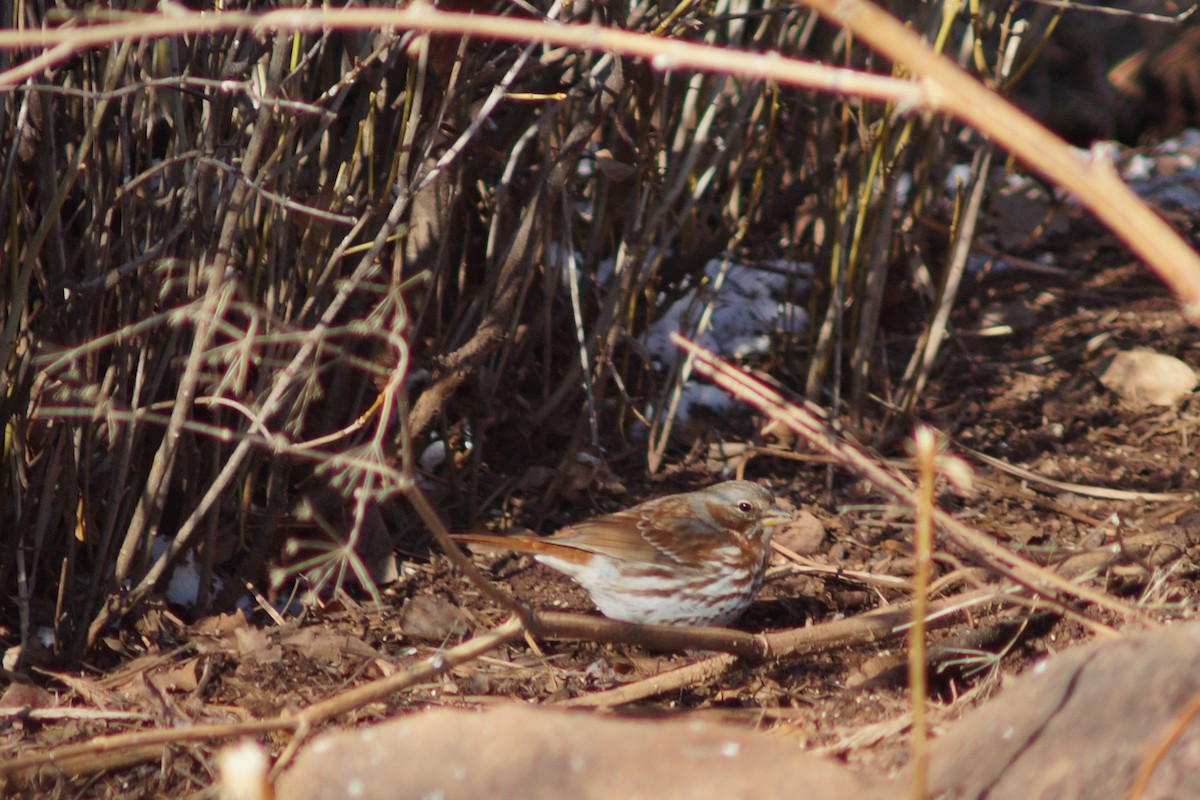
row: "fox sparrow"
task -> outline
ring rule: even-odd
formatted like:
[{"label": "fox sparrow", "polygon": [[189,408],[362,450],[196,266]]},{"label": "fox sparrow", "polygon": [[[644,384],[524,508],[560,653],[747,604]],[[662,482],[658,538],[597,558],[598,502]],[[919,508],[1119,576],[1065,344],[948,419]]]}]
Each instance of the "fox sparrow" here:
[{"label": "fox sparrow", "polygon": [[572,525],[548,537],[464,534],[453,537],[460,542],[532,554],[539,561],[570,576],[586,590],[600,611],[610,618],[631,622],[673,625],[726,625],[738,617],[748,606],[761,585],[769,558],[772,528],[790,519],[790,514],[777,507],[771,491],[748,481],[730,481],[692,492],[661,497],[621,511]]}]

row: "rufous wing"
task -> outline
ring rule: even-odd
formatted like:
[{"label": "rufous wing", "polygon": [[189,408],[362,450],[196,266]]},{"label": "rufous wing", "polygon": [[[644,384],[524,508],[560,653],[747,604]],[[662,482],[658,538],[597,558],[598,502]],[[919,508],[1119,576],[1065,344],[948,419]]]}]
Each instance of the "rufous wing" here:
[{"label": "rufous wing", "polygon": [[644,533],[650,525],[648,517],[634,509],[607,515],[570,526],[548,537],[546,541],[587,552],[604,555],[626,561],[667,566],[679,564],[673,555],[656,546]]}]

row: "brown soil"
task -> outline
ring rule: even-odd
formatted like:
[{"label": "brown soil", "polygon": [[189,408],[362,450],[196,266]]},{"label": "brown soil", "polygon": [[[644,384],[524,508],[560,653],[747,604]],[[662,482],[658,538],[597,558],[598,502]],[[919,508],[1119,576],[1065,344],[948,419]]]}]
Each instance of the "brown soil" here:
[{"label": "brown soil", "polygon": [[[1196,395],[1177,409],[1124,407],[1092,374],[1097,361],[1118,349],[1139,345],[1167,352],[1200,369],[1200,332],[1183,321],[1176,304],[1159,283],[1098,234],[1076,235],[1057,257],[1066,277],[1004,271],[971,279],[918,416],[965,446],[1062,482],[1148,493],[1194,491],[1200,471],[1200,456],[1193,444],[1200,408]],[[113,648],[111,662],[68,675],[38,675],[38,682],[52,694],[15,704],[78,710],[57,720],[7,714],[0,738],[0,761],[121,732],[270,717],[406,668],[506,618],[440,556],[405,561],[401,579],[387,589],[382,610],[346,599],[280,627],[259,615],[185,625],[166,607],[153,610]],[[780,663],[743,664],[719,677],[618,709],[621,714],[716,718],[777,733],[805,751],[838,755],[867,772],[890,774],[907,762],[910,703],[903,677],[903,643],[837,649]],[[507,645],[448,674],[333,720],[337,727],[360,725],[435,706],[480,707],[515,699],[549,704],[644,678],[705,657],[579,640]],[[1028,482],[965,455],[978,475],[975,497],[941,496],[942,505],[1011,548],[1043,564],[1178,521],[1196,504],[1106,499]],[[785,501],[818,517],[828,531],[822,541],[784,541],[820,564],[903,578],[911,574],[911,523],[846,474],[834,474],[829,494],[825,465],[761,455],[750,463],[747,477],[768,482]],[[1087,623],[1044,607],[1016,612],[981,611],[931,635],[931,646],[948,642],[959,657],[932,676],[934,733],[998,690],[1002,677],[1021,672],[1033,661],[1093,638]],[[65,797],[190,796],[212,786],[214,753],[224,741],[181,742],[104,771],[68,778],[46,767],[27,791]],[[740,627],[754,632],[823,623],[907,599],[908,590],[797,571],[780,556],[771,577]],[[1158,619],[1189,612],[1197,593],[1195,567],[1184,557],[1160,568],[1130,563],[1095,576],[1092,585],[1144,605]],[[568,580],[526,558],[478,557],[483,569],[537,609],[588,611],[587,597]],[[627,482],[623,497],[595,492],[594,499],[556,512],[562,522],[716,479],[700,463],[687,464],[665,484]],[[981,311],[998,304],[1029,308],[1028,325],[1003,336],[972,335]],[[277,755],[288,742],[283,733],[262,739]],[[952,571],[958,562],[948,553],[938,563],[939,575]],[[903,455],[900,439],[890,455]]]}]

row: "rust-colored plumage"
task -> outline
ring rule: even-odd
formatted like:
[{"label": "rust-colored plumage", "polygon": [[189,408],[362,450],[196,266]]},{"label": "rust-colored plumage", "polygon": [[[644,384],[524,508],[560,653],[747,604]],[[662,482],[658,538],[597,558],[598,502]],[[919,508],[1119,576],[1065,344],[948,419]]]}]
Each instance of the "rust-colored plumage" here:
[{"label": "rust-colored plumage", "polygon": [[723,625],[733,621],[746,609],[761,585],[770,552],[771,528],[791,518],[789,514],[776,506],[772,492],[749,481],[730,481],[693,492],[664,496],[625,510],[575,524],[547,537],[466,534],[454,536],[460,542],[529,553],[539,561],[566,574],[579,583],[606,617],[632,622],[677,625]]}]

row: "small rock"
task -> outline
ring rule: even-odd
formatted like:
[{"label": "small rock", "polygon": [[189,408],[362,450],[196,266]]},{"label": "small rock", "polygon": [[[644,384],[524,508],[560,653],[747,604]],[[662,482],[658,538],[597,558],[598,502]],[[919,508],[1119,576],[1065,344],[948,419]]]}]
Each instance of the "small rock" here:
[{"label": "small rock", "polygon": [[795,515],[792,521],[780,528],[774,535],[774,541],[800,555],[810,555],[818,552],[825,538],[825,527],[817,517],[807,510],[800,510]]},{"label": "small rock", "polygon": [[1105,359],[1098,366],[1097,377],[1104,386],[1126,401],[1136,405],[1176,406],[1196,387],[1198,380],[1196,373],[1189,365],[1177,358],[1143,347],[1137,347]]},{"label": "small rock", "polygon": [[407,601],[403,606],[400,617],[400,627],[403,634],[410,637],[427,640],[444,641],[454,635],[461,635],[468,627],[466,614],[462,610],[442,598],[426,595],[418,595]]}]

